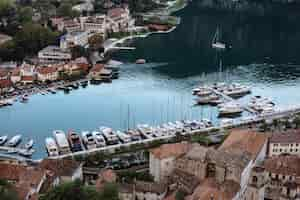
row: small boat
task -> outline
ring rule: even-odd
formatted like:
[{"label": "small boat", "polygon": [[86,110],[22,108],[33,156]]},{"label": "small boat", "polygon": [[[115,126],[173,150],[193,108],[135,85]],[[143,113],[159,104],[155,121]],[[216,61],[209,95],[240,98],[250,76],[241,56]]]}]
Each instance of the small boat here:
[{"label": "small boat", "polygon": [[18,150],[13,148],[11,149],[10,149],[6,152],[9,154],[13,154],[18,153]]},{"label": "small boat", "polygon": [[46,149],[48,153],[48,154],[50,157],[53,156],[58,156],[59,154],[58,146],[57,145],[54,139],[50,137],[49,137],[45,139]]},{"label": "small boat", "polygon": [[19,135],[17,135],[13,137],[8,141],[7,145],[10,147],[14,147],[17,146],[21,141],[22,137],[19,133]]},{"label": "small boat", "polygon": [[135,63],[138,64],[145,64],[146,62],[146,60],[144,59],[137,59]]},{"label": "small boat", "polygon": [[96,144],[96,146],[97,148],[106,146],[106,143],[104,137],[102,133],[98,131],[93,131],[92,134],[95,140]]},{"label": "small boat", "polygon": [[25,149],[31,149],[32,148],[34,143],[33,139],[30,139],[25,145]]},{"label": "small boat", "polygon": [[83,150],[82,145],[81,139],[79,135],[75,132],[73,131],[69,131],[68,134],[67,139],[68,137],[68,141],[70,144],[71,150],[74,152],[81,151]]},{"label": "small boat", "polygon": [[21,97],[20,102],[24,103],[28,101],[29,100],[28,95],[25,94]]},{"label": "small boat", "polygon": [[131,142],[131,137],[127,134],[123,132],[119,131],[116,131],[116,134],[122,143],[127,143]]},{"label": "small boat", "polygon": [[142,139],[142,138],[140,134],[137,130],[129,130],[125,132],[129,135],[130,135],[132,141],[138,141]]},{"label": "small boat", "polygon": [[239,105],[235,104],[227,103],[229,104],[227,104],[223,106],[219,109],[219,115],[220,117],[225,116],[230,116],[235,117],[233,116],[240,115],[243,111],[243,110]]},{"label": "small boat", "polygon": [[2,136],[0,138],[0,145],[4,145],[8,139],[8,136],[6,135]]},{"label": "small boat", "polygon": [[32,155],[35,151],[32,149],[22,149],[18,151],[18,154],[25,157],[31,157]]},{"label": "small boat", "polygon": [[54,88],[50,88],[48,89],[47,90],[47,91],[53,94],[56,94],[56,90]]},{"label": "small boat", "polygon": [[71,151],[67,138],[65,134],[62,130],[54,130],[53,133],[53,135],[55,139],[59,152],[61,155],[66,154],[72,153],[71,152]]},{"label": "small boat", "polygon": [[220,32],[218,27],[214,35],[212,43],[212,48],[219,50],[224,50],[226,49],[226,45],[218,40],[220,40],[219,36],[220,38]]},{"label": "small boat", "polygon": [[217,100],[212,100],[208,103],[212,106],[216,106],[225,102],[221,99],[215,99]]},{"label": "small boat", "polygon": [[196,100],[198,104],[202,105],[206,104],[210,104],[211,101],[214,101],[219,99],[221,98],[217,95],[213,94],[212,95],[202,98],[200,98]]},{"label": "small boat", "polygon": [[87,149],[93,149],[97,147],[95,139],[93,135],[88,131],[82,131],[82,134],[81,132],[83,142],[85,145]]},{"label": "small boat", "polygon": [[109,145],[114,145],[119,143],[119,141],[118,137],[111,128],[105,127],[100,127],[100,131],[102,132],[105,139],[106,139],[106,143]]}]

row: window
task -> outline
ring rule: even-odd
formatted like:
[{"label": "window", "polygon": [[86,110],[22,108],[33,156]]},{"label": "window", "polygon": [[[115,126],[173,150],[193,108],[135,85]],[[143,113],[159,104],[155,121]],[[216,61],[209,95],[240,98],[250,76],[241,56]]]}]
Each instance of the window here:
[{"label": "window", "polygon": [[257,183],[258,178],[255,176],[253,176],[252,181],[253,183]]},{"label": "window", "polygon": [[282,152],[282,149],[280,147],[279,151]]},{"label": "window", "polygon": [[292,147],[293,147],[293,144],[289,145]]},{"label": "window", "polygon": [[299,144],[297,142],[296,146],[298,147]]},{"label": "window", "polygon": [[293,152],[293,149],[290,149],[290,152]]}]

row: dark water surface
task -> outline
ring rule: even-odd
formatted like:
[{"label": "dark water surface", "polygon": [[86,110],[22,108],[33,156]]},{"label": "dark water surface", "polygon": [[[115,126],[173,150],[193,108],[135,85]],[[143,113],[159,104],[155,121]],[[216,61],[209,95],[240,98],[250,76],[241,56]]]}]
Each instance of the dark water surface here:
[{"label": "dark water surface", "polygon": [[[299,14],[290,11],[288,17],[286,10],[275,16],[252,16],[248,14],[235,14],[231,12],[204,11],[197,6],[197,1],[177,13],[182,19],[181,23],[174,32],[167,34],[156,34],[144,39],[133,42],[137,49],[129,52],[117,52],[114,57],[126,63],[121,66],[121,74],[119,79],[110,84],[103,84],[73,91],[69,94],[60,93],[45,96],[39,95],[32,96],[27,104],[17,103],[11,107],[0,109],[0,135],[7,134],[11,136],[20,133],[26,138],[33,138],[36,142],[36,151],[35,158],[45,156],[44,143],[44,138],[52,135],[52,130],[57,129],[67,130],[73,129],[79,132],[83,130],[92,130],[104,125],[117,129],[125,129],[129,126],[134,128],[137,123],[145,123],[156,125],[167,122],[186,118],[193,119],[204,117],[217,122],[216,113],[216,108],[206,107],[195,107],[191,91],[200,81],[208,83],[216,81],[237,82],[252,86],[254,94],[273,98],[279,108],[300,103],[300,70],[299,66],[300,38]],[[221,54],[211,48],[211,42],[217,27],[221,30],[222,39],[230,48]],[[138,58],[144,58],[150,63],[143,65],[128,64],[133,62]],[[246,102],[249,97],[242,98],[240,102]],[[220,73],[220,60],[222,60],[222,73]]]}]

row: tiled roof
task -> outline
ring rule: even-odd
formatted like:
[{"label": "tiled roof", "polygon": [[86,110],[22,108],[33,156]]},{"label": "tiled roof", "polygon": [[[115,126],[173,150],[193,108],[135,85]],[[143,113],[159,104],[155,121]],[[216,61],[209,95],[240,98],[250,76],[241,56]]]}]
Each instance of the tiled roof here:
[{"label": "tiled roof", "polygon": [[271,172],[276,174],[289,175],[300,176],[300,158],[296,156],[288,155],[279,155],[281,156],[276,156],[268,158],[265,160],[263,166],[266,168],[264,169],[268,172]]},{"label": "tiled roof", "polygon": [[98,64],[94,65],[90,71],[93,72],[100,72],[104,67],[104,65],[102,64]]},{"label": "tiled roof", "polygon": [[250,130],[234,129],[236,130],[233,130],[220,147],[219,149],[233,154],[241,152],[247,152],[251,154],[252,159],[255,159],[265,143],[267,142],[267,135],[263,133],[260,133]]},{"label": "tiled roof", "polygon": [[0,88],[8,88],[12,86],[12,82],[10,80],[4,79],[2,80],[0,80]]},{"label": "tiled roof", "polygon": [[53,172],[58,176],[72,176],[75,171],[76,170],[77,170],[80,165],[80,163],[76,161],[72,160],[64,159],[60,160],[48,159],[44,159],[40,164],[39,166],[44,169],[49,170]]},{"label": "tiled roof", "polygon": [[123,13],[126,13],[125,9],[121,8],[114,8],[109,10],[108,9],[107,15],[112,18],[120,17]]},{"label": "tiled roof", "polygon": [[193,145],[190,151],[188,151],[186,155],[183,157],[189,158],[187,159],[198,160],[204,161],[206,158],[206,154],[208,150],[208,148],[200,145],[201,144],[193,144]]},{"label": "tiled roof", "polygon": [[12,70],[11,71],[11,75],[14,76],[19,76],[20,74],[20,67],[17,67]]},{"label": "tiled roof", "polygon": [[300,131],[298,128],[298,130],[286,132],[287,133],[274,133],[271,137],[269,141],[271,143],[300,143]]},{"label": "tiled roof", "polygon": [[189,199],[192,200],[209,200],[213,199],[218,200],[220,199],[225,200],[232,200],[236,195],[239,192],[240,188],[239,184],[233,181],[229,180],[227,180],[221,184],[217,184],[215,180],[210,178],[203,180],[200,185],[196,188],[194,192]]},{"label": "tiled roof", "polygon": [[50,66],[48,67],[40,67],[37,69],[38,73],[42,74],[46,75],[44,74],[49,74],[57,72],[57,68],[55,67]]},{"label": "tiled roof", "polygon": [[21,81],[34,81],[35,79],[35,77],[33,76],[22,76],[21,79]]},{"label": "tiled roof", "polygon": [[5,77],[9,75],[9,70],[5,68],[0,68],[0,77]]},{"label": "tiled roof", "polygon": [[153,149],[150,150],[150,151],[156,158],[161,159],[167,158],[170,157],[177,157],[184,154],[190,149],[191,146],[192,145],[186,142],[181,142],[183,143],[165,144],[164,144],[157,148]]}]

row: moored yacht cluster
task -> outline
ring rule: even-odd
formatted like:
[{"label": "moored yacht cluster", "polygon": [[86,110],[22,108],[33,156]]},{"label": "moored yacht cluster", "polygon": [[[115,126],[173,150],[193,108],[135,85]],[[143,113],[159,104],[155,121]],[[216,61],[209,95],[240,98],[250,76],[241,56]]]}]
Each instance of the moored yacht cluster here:
[{"label": "moored yacht cluster", "polygon": [[69,154],[73,152],[78,152],[87,150],[98,149],[104,148],[108,146],[127,144],[129,144],[136,141],[140,141],[149,139],[162,138],[166,136],[174,136],[177,134],[183,134],[181,135],[189,134],[191,131],[209,128],[213,126],[211,121],[206,119],[201,120],[192,120],[194,121],[185,120],[173,122],[166,123],[162,125],[155,127],[151,126],[147,124],[139,124],[136,129],[132,129],[124,131],[116,131],[111,128],[102,126],[92,132],[88,131],[82,131],[81,134],[71,130],[66,133],[61,130],[53,130],[53,137],[49,137],[45,139],[46,149],[49,157],[53,157],[61,155]]},{"label": "moored yacht cluster", "polygon": [[31,139],[27,140],[26,143],[18,148],[18,147],[22,141],[22,135],[20,134],[18,134],[10,138],[6,135],[0,136],[0,150],[10,154],[18,154],[22,156],[28,157],[32,156],[32,154],[36,151],[33,149],[34,141]]}]

